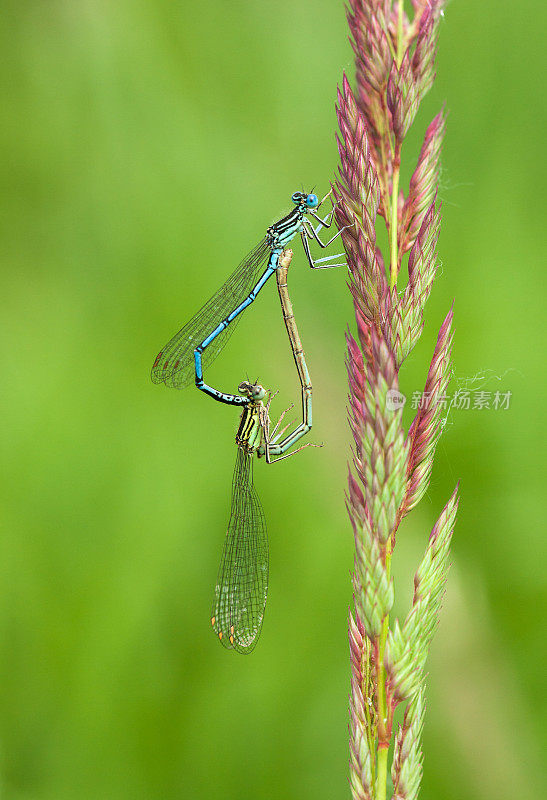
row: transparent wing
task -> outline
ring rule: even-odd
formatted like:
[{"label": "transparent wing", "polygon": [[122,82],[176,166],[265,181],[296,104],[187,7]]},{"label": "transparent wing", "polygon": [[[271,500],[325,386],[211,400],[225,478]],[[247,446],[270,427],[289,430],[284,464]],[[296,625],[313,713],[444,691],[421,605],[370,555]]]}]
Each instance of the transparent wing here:
[{"label": "transparent wing", "polygon": [[[257,281],[264,268],[270,249],[264,239],[241,263],[223,285],[180,331],[170,340],[157,356],[151,371],[151,378],[154,383],[164,382],[168,387],[183,388],[194,382],[194,350],[232,310],[236,308],[249,293]],[[203,365],[208,366],[221,351],[232,334],[241,317],[241,314],[221,333],[205,351],[202,358]]]},{"label": "transparent wing", "polygon": [[234,649],[241,653],[248,653],[253,650],[259,638],[267,599],[269,560],[267,533],[264,513],[253,484],[253,456],[238,448],[237,458],[233,474],[231,512],[215,589],[211,621],[214,629],[222,644],[229,649]]}]

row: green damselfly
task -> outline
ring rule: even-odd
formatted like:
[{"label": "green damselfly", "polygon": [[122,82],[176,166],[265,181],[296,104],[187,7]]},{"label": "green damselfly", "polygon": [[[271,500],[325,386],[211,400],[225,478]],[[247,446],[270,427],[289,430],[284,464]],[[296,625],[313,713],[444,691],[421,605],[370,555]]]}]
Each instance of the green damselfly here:
[{"label": "green damselfly", "polygon": [[254,456],[265,457],[267,464],[287,458],[307,446],[321,446],[308,443],[288,452],[312,427],[312,387],[287,287],[287,272],[293,252],[289,250],[282,253],[277,278],[278,289],[285,323],[302,390],[302,421],[296,429],[281,439],[288,426],[280,429],[286,410],[281,416],[271,432],[269,413],[272,396],[259,383],[242,382],[237,389],[249,400],[242,411],[236,436],[237,454],[232,483],[231,510],[215,590],[211,620],[213,628],[222,644],[241,653],[251,653],[259,638],[267,598],[269,563],[269,551],[265,516],[253,482]]}]

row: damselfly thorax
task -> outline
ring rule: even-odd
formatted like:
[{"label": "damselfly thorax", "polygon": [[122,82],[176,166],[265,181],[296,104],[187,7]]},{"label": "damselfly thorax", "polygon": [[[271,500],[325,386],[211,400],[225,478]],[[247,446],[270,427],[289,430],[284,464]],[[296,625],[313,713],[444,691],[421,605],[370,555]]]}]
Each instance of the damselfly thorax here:
[{"label": "damselfly thorax", "polygon": [[296,235],[304,230],[303,220],[306,212],[301,206],[297,206],[286,216],[272,225],[267,229],[266,240],[268,245],[272,250],[277,249],[283,249]]},{"label": "damselfly thorax", "polygon": [[235,437],[236,445],[246,453],[253,454],[260,450],[265,451],[265,440],[264,433],[268,426],[268,410],[263,401],[266,396],[266,392],[260,385],[243,382],[238,387],[238,391],[251,398],[243,409],[240,419],[240,423]]}]

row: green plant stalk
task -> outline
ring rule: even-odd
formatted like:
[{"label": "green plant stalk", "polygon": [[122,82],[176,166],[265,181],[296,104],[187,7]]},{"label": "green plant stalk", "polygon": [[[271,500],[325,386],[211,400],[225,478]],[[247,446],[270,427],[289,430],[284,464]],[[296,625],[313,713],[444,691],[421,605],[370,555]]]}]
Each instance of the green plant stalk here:
[{"label": "green plant stalk", "polygon": [[377,785],[376,800],[386,800],[387,780],[388,747],[387,742],[386,745],[381,747],[379,745],[378,754],[378,768]]},{"label": "green plant stalk", "polygon": [[404,4],[404,0],[399,0],[398,7],[398,17],[397,40],[397,54],[396,58],[397,66],[400,67],[402,59],[403,45],[403,20]]},{"label": "green plant stalk", "polygon": [[393,172],[393,183],[391,203],[390,243],[391,254],[390,259],[390,288],[392,289],[397,286],[398,270],[398,198],[399,188],[400,158],[399,154],[396,150],[394,161]]},{"label": "green plant stalk", "polygon": [[[398,203],[399,187],[400,165],[400,149],[396,144],[394,153],[393,164],[392,193],[391,200],[391,219],[389,229],[390,237],[390,288],[392,289],[397,286],[398,268]],[[399,0],[398,7],[397,46],[396,61],[397,67],[400,67],[402,60],[404,34],[403,33],[403,0]]]},{"label": "green plant stalk", "polygon": [[[389,614],[383,620],[378,653],[378,701],[379,729],[384,734],[386,741],[379,740],[378,747],[378,770],[376,800],[386,800],[387,788],[387,766],[390,736],[391,732],[385,729],[388,722],[388,716],[385,669],[384,664],[385,649],[389,627]],[[398,269],[398,203],[400,168],[400,149],[396,144],[394,154],[391,204],[390,243],[390,289],[397,287]],[[396,62],[399,67],[402,59],[403,41],[403,0],[399,0],[398,10],[397,48]],[[386,571],[389,580],[391,569],[391,536],[386,545]]]}]

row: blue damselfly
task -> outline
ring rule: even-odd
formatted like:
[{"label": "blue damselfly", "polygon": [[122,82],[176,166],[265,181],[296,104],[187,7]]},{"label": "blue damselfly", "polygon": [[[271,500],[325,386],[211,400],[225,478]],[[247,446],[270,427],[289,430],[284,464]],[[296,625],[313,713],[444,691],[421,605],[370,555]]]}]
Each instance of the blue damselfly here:
[{"label": "blue damselfly", "polygon": [[[323,220],[316,212],[329,194],[320,202],[314,193],[296,192],[291,197],[296,207],[286,216],[269,227],[265,237],[240,264],[225,283],[182,329],[177,333],[159,353],[153,365],[151,375],[153,382],[176,388],[183,388],[194,382],[197,387],[218,401],[234,405],[246,405],[249,401],[248,396],[223,393],[205,383],[203,377],[203,366],[210,364],[223,348],[234,329],[242,311],[251,304],[270,277],[276,272],[283,249],[299,233],[309,264],[312,269],[324,269],[343,265],[329,263],[341,254],[314,260],[311,255],[309,241],[314,240],[324,249],[339,235],[340,230],[327,242],[322,242],[319,236],[320,229],[332,226],[334,207]],[[317,220],[319,224],[315,229],[307,215]]]}]

